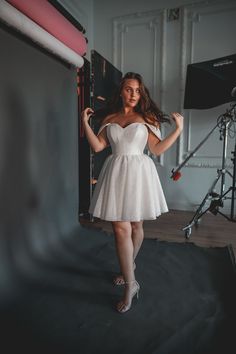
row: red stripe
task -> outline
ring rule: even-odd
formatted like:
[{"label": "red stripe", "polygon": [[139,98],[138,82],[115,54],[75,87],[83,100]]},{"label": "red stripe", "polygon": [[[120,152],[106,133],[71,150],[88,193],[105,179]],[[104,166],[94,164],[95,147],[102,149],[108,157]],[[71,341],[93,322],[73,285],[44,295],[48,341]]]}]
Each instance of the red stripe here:
[{"label": "red stripe", "polygon": [[7,0],[8,2],[44,29],[67,46],[68,47],[73,50],[81,56],[85,55],[87,49],[87,45],[86,40],[82,33],[74,26],[58,11],[46,0]]}]

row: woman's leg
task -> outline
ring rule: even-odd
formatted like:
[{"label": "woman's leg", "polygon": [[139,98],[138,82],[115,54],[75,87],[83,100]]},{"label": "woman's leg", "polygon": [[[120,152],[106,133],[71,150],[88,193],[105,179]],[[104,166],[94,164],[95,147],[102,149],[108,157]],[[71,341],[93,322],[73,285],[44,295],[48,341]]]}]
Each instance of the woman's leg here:
[{"label": "woman's leg", "polygon": [[143,221],[138,221],[140,222],[131,222],[132,232],[132,239],[134,250],[133,259],[135,260],[142,244],[144,237],[143,225]]},{"label": "woman's leg", "polygon": [[120,222],[112,222],[112,225],[115,237],[116,250],[121,271],[122,274],[125,280],[126,281],[130,281],[134,279],[133,260],[133,253],[134,251],[132,239],[132,232],[131,223],[129,222],[122,222],[118,221]]},{"label": "woman's leg", "polygon": [[[133,246],[133,269],[135,269],[136,265],[135,267],[134,261],[138,253],[143,241],[144,236],[143,225],[143,221],[139,221],[141,222],[131,222],[131,235]],[[124,284],[124,279],[122,275],[118,275],[114,280],[114,281],[116,285],[120,285]]]},{"label": "woman's leg", "polygon": [[117,304],[117,310],[121,312],[126,312],[130,308],[134,291],[137,291],[137,285],[135,282],[135,278],[133,266],[133,259],[134,249],[132,239],[132,228],[130,222],[112,222],[113,230],[114,230],[115,238],[116,249],[121,271],[125,282],[125,287],[123,299]]}]

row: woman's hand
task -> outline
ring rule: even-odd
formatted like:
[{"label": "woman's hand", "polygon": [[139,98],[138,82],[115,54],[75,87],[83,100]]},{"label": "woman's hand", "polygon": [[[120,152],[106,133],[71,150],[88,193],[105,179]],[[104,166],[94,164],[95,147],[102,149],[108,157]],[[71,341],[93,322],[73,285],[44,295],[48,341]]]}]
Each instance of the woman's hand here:
[{"label": "woman's hand", "polygon": [[183,129],[183,118],[184,120],[183,116],[176,112],[172,112],[174,113],[171,113],[171,115],[174,121],[175,121],[176,129],[180,131],[180,133]]},{"label": "woman's hand", "polygon": [[83,110],[85,111],[82,111],[81,116],[82,121],[83,123],[87,123],[89,120],[91,116],[94,112],[90,107],[88,107]]},{"label": "woman's hand", "polygon": [[89,144],[93,150],[95,152],[99,152],[106,148],[108,145],[108,143],[105,130],[104,130],[98,135],[96,135],[88,122],[91,116],[94,112],[90,107],[86,107],[81,113],[81,118],[83,125],[84,131],[87,138]]}]

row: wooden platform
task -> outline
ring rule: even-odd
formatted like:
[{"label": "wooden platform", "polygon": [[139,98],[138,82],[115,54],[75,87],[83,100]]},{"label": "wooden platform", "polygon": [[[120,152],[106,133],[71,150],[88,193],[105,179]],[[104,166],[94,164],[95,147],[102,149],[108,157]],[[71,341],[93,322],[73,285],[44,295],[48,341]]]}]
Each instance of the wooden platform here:
[{"label": "wooden platform", "polygon": [[[173,242],[191,242],[203,247],[222,247],[230,244],[236,258],[236,223],[228,220],[219,214],[215,215],[208,213],[205,214],[200,221],[199,225],[192,228],[192,232],[188,240],[185,236],[185,232],[181,229],[188,224],[192,218],[194,214],[193,212],[172,210],[167,213],[162,215],[156,220],[144,222],[145,238],[153,238]],[[111,223],[97,219],[91,221],[81,218],[80,221],[83,226],[102,229],[104,231],[108,233],[112,233]]]}]

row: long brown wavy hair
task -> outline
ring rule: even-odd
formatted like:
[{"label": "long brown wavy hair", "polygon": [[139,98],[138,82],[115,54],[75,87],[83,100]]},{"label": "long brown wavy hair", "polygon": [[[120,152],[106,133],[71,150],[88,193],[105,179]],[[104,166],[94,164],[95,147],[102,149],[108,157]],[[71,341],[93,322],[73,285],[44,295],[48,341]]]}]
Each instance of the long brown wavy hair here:
[{"label": "long brown wavy hair", "polygon": [[104,118],[109,114],[116,113],[120,112],[123,108],[123,104],[121,96],[121,92],[124,86],[127,79],[133,79],[139,82],[140,95],[140,99],[138,103],[134,108],[135,112],[139,113],[147,123],[152,124],[156,126],[160,126],[164,122],[170,123],[170,119],[168,115],[162,112],[150,96],[149,90],[147,88],[144,84],[142,76],[140,74],[133,72],[127,72],[123,77],[118,88],[115,93],[107,103],[106,109],[102,109],[99,115]]}]

